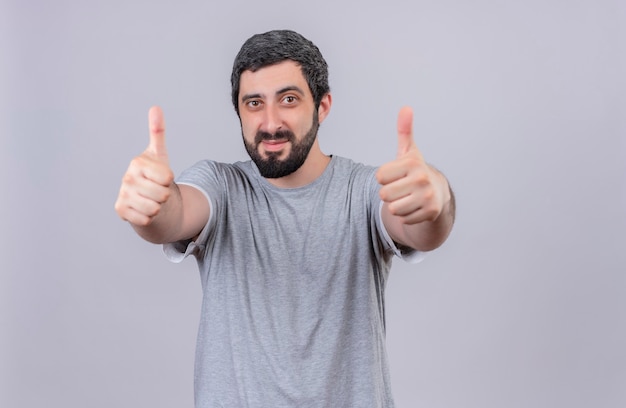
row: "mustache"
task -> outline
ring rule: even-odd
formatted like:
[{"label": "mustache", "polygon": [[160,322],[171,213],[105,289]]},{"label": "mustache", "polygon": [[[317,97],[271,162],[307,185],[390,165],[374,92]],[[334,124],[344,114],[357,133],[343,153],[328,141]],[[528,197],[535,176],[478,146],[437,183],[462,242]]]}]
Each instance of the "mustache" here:
[{"label": "mustache", "polygon": [[291,142],[295,139],[295,135],[292,131],[288,130],[280,130],[272,134],[268,132],[262,131],[258,131],[255,136],[255,144],[259,144],[265,140],[286,140]]}]

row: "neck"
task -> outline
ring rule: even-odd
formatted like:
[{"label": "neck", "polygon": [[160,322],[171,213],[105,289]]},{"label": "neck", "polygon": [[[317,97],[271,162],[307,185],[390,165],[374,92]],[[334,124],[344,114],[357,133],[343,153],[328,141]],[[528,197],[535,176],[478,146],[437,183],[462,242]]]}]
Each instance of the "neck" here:
[{"label": "neck", "polygon": [[321,151],[317,139],[311,148],[306,160],[298,170],[288,176],[272,179],[265,179],[271,184],[280,188],[295,188],[304,186],[311,183],[320,177],[332,159]]}]

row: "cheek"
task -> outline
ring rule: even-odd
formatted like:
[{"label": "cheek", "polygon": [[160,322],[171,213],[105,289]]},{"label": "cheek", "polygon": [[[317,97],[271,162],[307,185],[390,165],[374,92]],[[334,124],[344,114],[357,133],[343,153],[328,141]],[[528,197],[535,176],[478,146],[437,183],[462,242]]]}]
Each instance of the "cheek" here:
[{"label": "cheek", "polygon": [[256,133],[251,129],[248,129],[244,127],[242,127],[242,133],[245,139],[250,142],[254,140],[255,136]]},{"label": "cheek", "polygon": [[287,122],[287,125],[290,130],[295,133],[298,138],[302,138],[310,129],[312,124],[312,120],[303,118],[304,117],[298,117],[291,121]]},{"label": "cheek", "polygon": [[254,141],[256,133],[257,133],[257,128],[252,125],[251,123],[242,121],[241,124],[241,131],[246,141],[250,142]]}]

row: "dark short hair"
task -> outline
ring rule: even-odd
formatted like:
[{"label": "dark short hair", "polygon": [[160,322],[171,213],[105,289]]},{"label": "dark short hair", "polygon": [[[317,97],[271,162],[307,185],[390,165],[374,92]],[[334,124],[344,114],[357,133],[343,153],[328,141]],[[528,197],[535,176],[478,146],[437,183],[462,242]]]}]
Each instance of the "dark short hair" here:
[{"label": "dark short hair", "polygon": [[328,66],[317,46],[301,35],[291,30],[274,30],[261,34],[257,34],[249,38],[243,45],[235,59],[231,76],[231,90],[232,100],[235,110],[239,114],[238,102],[240,86],[240,78],[242,73],[247,70],[254,72],[261,68],[279,63],[286,60],[292,60],[299,64],[312,94],[317,109],[322,99],[330,90],[328,79]]}]

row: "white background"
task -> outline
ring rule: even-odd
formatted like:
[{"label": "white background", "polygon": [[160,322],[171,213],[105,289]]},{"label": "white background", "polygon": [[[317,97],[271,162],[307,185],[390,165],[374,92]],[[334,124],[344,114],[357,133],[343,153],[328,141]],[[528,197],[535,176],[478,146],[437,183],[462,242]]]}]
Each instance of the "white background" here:
[{"label": "white background", "polygon": [[191,407],[194,347],[199,314],[200,286],[194,261],[170,265],[157,247],[140,240],[112,210],[120,181],[130,159],[148,146],[147,110],[154,103],[164,107],[171,163],[176,173],[204,157],[228,162],[246,158],[236,116],[230,103],[229,75],[235,53],[250,35],[276,28],[296,29],[318,45],[329,63],[334,105],[319,134],[323,151],[377,166],[394,158],[396,150],[395,118],[401,105],[413,105],[415,138],[425,157],[449,177],[458,199],[458,222],[447,244],[416,266],[395,262],[387,292],[388,345],[396,403],[400,407],[457,408],[622,408],[626,404],[626,4],[622,0],[436,1],[228,1],[1,1],[0,6],[0,245],[0,407]]}]

